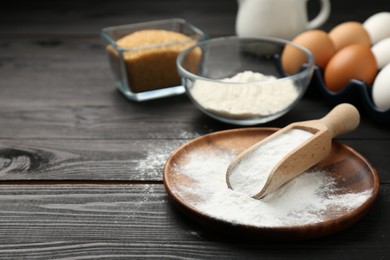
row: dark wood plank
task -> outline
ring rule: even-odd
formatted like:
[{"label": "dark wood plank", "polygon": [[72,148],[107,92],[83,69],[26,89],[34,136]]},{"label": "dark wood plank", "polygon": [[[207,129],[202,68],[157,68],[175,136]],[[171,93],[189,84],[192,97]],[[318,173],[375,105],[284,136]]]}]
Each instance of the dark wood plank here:
[{"label": "dark wood plank", "polygon": [[[124,98],[117,92],[115,97],[109,95],[105,98],[111,101],[112,106],[81,106],[75,105],[63,106],[45,105],[31,105],[23,103],[12,105],[0,106],[0,139],[46,139],[50,138],[69,139],[159,139],[174,139],[192,133],[204,134],[214,131],[236,128],[240,127],[219,122],[203,114],[190,102],[186,96],[177,97],[145,103],[134,103],[122,99],[123,105],[115,104],[115,100]],[[324,116],[331,108],[325,102],[307,98],[302,101],[286,115],[274,121],[253,127],[283,127],[292,122],[315,119]],[[357,130],[339,137],[343,139],[389,139],[390,135],[388,129],[374,123],[368,118],[363,117],[361,124]]]},{"label": "dark wood plank", "polygon": [[183,18],[206,31],[208,34],[219,35],[234,34],[234,28],[235,16],[237,5],[235,1],[214,0],[212,1],[202,0],[198,1],[168,0],[161,1],[157,0],[137,1],[139,0],[122,1],[115,0],[110,2],[102,1],[96,1],[92,2],[82,1],[58,1],[54,4],[46,1],[37,1],[20,5],[14,5],[11,3],[6,7],[4,7],[0,17],[0,34],[19,34],[40,35],[45,34],[60,35],[95,35],[104,27],[115,25],[126,24],[163,19],[176,18]]},{"label": "dark wood plank", "polygon": [[[211,1],[205,0],[192,1],[188,0],[146,0],[142,1],[134,0],[128,1],[124,0],[98,1],[91,2],[85,1],[58,1],[54,4],[50,2],[42,1],[26,2],[21,5],[16,2],[10,2],[2,8],[0,19],[0,34],[9,35],[63,35],[76,37],[82,35],[96,36],[103,27],[115,25],[179,17],[185,19],[194,24],[212,36],[234,34],[235,17],[237,12],[237,4],[235,0],[215,0]],[[332,13],[323,28],[328,30],[339,23],[351,20],[363,22],[369,15],[390,9],[390,3],[385,0],[373,0],[369,3],[357,1],[332,1]],[[310,2],[309,9],[309,17],[313,17],[317,13],[318,5],[315,0]]]},{"label": "dark wood plank", "polygon": [[71,139],[136,139],[144,137],[157,139],[178,138],[189,133],[200,131],[208,131],[202,125],[192,124],[197,120],[198,112],[187,100],[174,99],[178,102],[172,103],[163,103],[159,106],[146,106],[134,104],[129,104],[128,106],[110,107],[100,106],[66,107],[31,107],[27,106],[13,107],[2,107],[0,114],[0,137],[10,139],[18,138],[25,139],[45,139],[50,138]]},{"label": "dark wood plank", "polygon": [[[129,140],[103,140],[55,139],[31,140],[0,140],[0,180],[4,181],[21,180],[42,180],[59,181],[63,180],[80,181],[98,181],[102,180],[111,181],[162,181],[162,174],[164,165],[169,156],[183,144],[193,138],[197,137],[197,133],[183,132],[182,139],[163,139],[159,140],[151,139]],[[390,140],[345,140],[344,142],[365,157],[377,169],[381,183],[390,183],[390,175],[388,159],[390,155],[390,150],[385,148],[390,146]]]},{"label": "dark wood plank", "polygon": [[[120,152],[97,153],[92,157],[83,158],[75,164],[65,165],[70,162],[62,156],[64,152],[80,156],[80,149],[68,150],[63,148],[67,144],[82,143],[90,155],[98,147],[89,143],[104,143],[110,149],[125,151],[116,146],[117,139],[131,140],[142,139],[190,139],[207,133],[238,127],[217,122],[198,111],[185,96],[177,97],[142,103],[128,102],[113,86],[104,55],[103,46],[92,40],[72,40],[66,39],[58,44],[48,41],[26,40],[5,40],[0,47],[0,55],[2,59],[0,91],[0,134],[3,150],[8,152],[19,149],[21,141],[31,144],[32,148],[24,147],[21,152],[28,154],[31,149],[39,149],[38,143],[51,144],[45,154],[60,160],[60,164],[49,159],[49,166],[43,167],[34,175],[34,170],[17,172],[19,166],[10,171],[9,166],[1,178],[8,179],[61,179],[129,179],[128,172],[136,173],[135,163],[125,164],[132,169],[119,169],[117,160],[107,161],[106,157],[110,156],[122,158]],[[372,123],[368,118],[363,118],[362,124],[356,132],[340,137],[341,140],[367,139],[374,140],[375,149],[367,151],[370,161],[379,166],[380,173],[387,177],[387,143],[375,140],[389,140],[389,130]],[[266,127],[283,127],[289,123],[321,117],[331,108],[319,97],[308,96],[295,108],[285,116],[275,121],[262,125]],[[369,149],[370,145],[358,142],[354,148],[359,151]],[[153,175],[142,175],[138,179],[157,180]],[[81,167],[83,163],[97,165],[94,167]],[[147,158],[146,150],[142,150],[141,157]],[[165,146],[164,142],[157,142],[159,147]],[[113,144],[108,144],[107,140],[113,140]],[[10,157],[3,151],[4,158]],[[3,166],[10,161],[5,159]],[[40,158],[40,152],[34,154]],[[375,152],[379,147],[381,152]],[[78,141],[83,139],[91,141]]]},{"label": "dark wood plank", "polygon": [[59,106],[63,105],[70,106],[78,105],[101,106],[112,104],[113,100],[109,98],[116,95],[114,83],[103,46],[99,39],[87,40],[89,39],[73,40],[55,39],[47,38],[35,40],[14,39],[0,39],[0,79],[0,106],[18,107],[22,105],[27,106],[55,105]]},{"label": "dark wood plank", "polygon": [[379,177],[380,183],[384,183],[389,184],[390,182],[390,170],[389,165],[390,151],[389,146],[390,148],[390,140],[367,140],[363,141],[357,140],[340,140],[341,142],[346,144],[359,153],[368,160],[377,171]]},{"label": "dark wood plank", "polygon": [[[290,243],[278,243],[250,241],[214,233],[191,221],[170,204],[161,182],[162,167],[170,153],[181,144],[202,134],[239,127],[218,122],[202,114],[184,96],[142,103],[134,103],[126,100],[114,87],[99,34],[100,30],[106,26],[175,17],[187,19],[213,37],[233,34],[237,4],[235,0],[167,0],[57,1],[39,1],[22,2],[13,1],[1,7],[0,16],[0,259],[104,258],[192,258],[207,259],[230,258],[368,259],[385,259],[389,254],[388,245],[390,188],[389,131],[364,117],[359,130],[338,138],[366,157],[378,171],[382,185],[379,198],[371,212],[360,222],[344,232],[320,240]],[[386,0],[374,0],[369,3],[350,1],[332,1],[332,15],[323,28],[328,30],[338,23],[350,20],[364,21],[371,14],[390,9],[390,2]],[[323,115],[331,108],[319,97],[307,97],[285,117],[263,125],[269,127],[282,127],[291,122],[312,119]]]},{"label": "dark wood plank", "polygon": [[119,180],[152,181],[162,181],[162,173],[165,162],[172,152],[188,140],[191,133],[186,133],[182,140],[89,140],[91,141],[79,140],[3,140],[0,143],[0,180],[106,180],[115,181]]},{"label": "dark wood plank", "polygon": [[0,191],[1,208],[0,229],[0,254],[2,259],[11,258],[27,258],[31,259],[62,258],[135,257],[160,258],[195,258],[208,259],[248,257],[257,259],[264,257],[278,259],[289,256],[298,259],[339,259],[347,256],[351,259],[382,259],[386,258],[387,246],[390,241],[386,233],[390,226],[389,217],[390,189],[389,185],[382,186],[379,199],[369,214],[360,222],[339,234],[319,240],[287,243],[262,242],[227,236],[209,231],[191,221],[172,206],[162,185],[2,185]]},{"label": "dark wood plank", "polygon": [[[212,119],[207,118],[192,105],[185,95],[176,97],[141,103],[132,102],[127,100],[115,89],[109,67],[105,55],[102,43],[97,40],[80,39],[40,40],[7,39],[0,41],[0,126],[0,138],[15,138],[17,133],[18,138],[102,138],[121,138],[136,137],[140,127],[144,128],[145,121],[151,124],[149,130],[158,132],[161,137],[178,137],[178,128],[187,131],[200,131],[205,128],[219,130],[235,127],[230,125],[219,123]],[[320,117],[326,114],[330,108],[324,99],[309,91],[309,95],[295,108],[288,114],[282,118],[264,125],[282,127],[291,122],[307,120]],[[390,138],[389,132],[382,127],[363,117],[362,123],[358,131],[346,136],[350,138]],[[141,131],[141,138],[149,138],[157,133]],[[118,124],[114,129],[109,125],[113,123]],[[26,126],[21,130],[20,125]],[[371,131],[376,131],[374,136]]]}]

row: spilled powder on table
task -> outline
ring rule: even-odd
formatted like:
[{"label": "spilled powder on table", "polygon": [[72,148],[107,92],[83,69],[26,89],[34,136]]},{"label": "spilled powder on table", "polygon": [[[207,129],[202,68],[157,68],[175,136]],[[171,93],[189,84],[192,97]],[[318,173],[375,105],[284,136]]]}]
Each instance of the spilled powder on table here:
[{"label": "spilled powder on table", "polygon": [[155,179],[160,179],[162,176],[162,169],[164,166],[165,162],[171,153],[167,151],[168,150],[157,148],[159,149],[153,150],[148,150],[147,154],[145,158],[141,160],[138,160],[135,169],[137,172],[137,176],[142,178],[145,177]]},{"label": "spilled powder on table", "polygon": [[178,136],[178,138],[183,139],[192,139],[196,138],[200,136],[199,133],[198,133],[194,131],[181,131]]},{"label": "spilled powder on table", "polygon": [[329,173],[317,171],[313,172],[306,172],[295,178],[275,192],[260,200],[253,199],[243,193],[232,190],[227,187],[225,173],[230,162],[235,158],[236,154],[211,155],[202,153],[194,153],[189,155],[184,165],[176,166],[175,173],[191,178],[193,184],[189,186],[181,186],[177,184],[173,187],[173,191],[176,195],[191,194],[197,199],[185,201],[199,211],[211,217],[233,223],[262,227],[276,227],[309,224],[318,223],[325,219],[327,210],[332,210],[332,217],[341,216],[343,211],[355,209],[364,203],[373,191],[371,189],[358,193],[337,194],[338,189],[335,184],[335,180],[331,177]]},{"label": "spilled powder on table", "polygon": [[179,136],[184,140],[172,140],[172,142],[166,142],[157,144],[153,141],[144,148],[142,149],[146,149],[146,156],[143,158],[136,161],[135,169],[137,173],[137,177],[143,179],[162,180],[162,170],[164,167],[165,163],[169,157],[175,149],[180,146],[188,140],[185,139],[192,139],[199,136],[199,134],[192,132],[182,131]]}]

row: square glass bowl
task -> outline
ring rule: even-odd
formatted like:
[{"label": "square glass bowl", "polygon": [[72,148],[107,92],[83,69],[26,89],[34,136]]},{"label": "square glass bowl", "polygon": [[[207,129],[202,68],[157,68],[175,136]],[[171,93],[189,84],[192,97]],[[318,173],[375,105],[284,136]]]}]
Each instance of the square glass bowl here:
[{"label": "square glass bowl", "polygon": [[[102,29],[101,35],[105,43],[109,61],[114,78],[116,87],[130,100],[139,101],[144,101],[164,97],[182,94],[186,91],[181,84],[180,76],[177,71],[176,60],[179,53],[188,47],[206,39],[206,35],[199,29],[182,19],[170,19],[109,27]],[[139,46],[130,48],[123,48],[119,46],[116,41],[132,33],[144,30],[162,30],[176,32],[187,36],[190,40],[166,41],[161,44],[156,44],[146,45],[141,43]]]}]

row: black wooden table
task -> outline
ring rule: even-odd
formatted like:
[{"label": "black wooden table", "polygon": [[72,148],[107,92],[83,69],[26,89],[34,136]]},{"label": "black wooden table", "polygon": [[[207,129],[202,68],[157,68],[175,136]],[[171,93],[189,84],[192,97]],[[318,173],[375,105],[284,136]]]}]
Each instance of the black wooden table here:
[{"label": "black wooden table", "polygon": [[[390,233],[390,138],[389,129],[375,123],[363,115],[360,127],[352,133],[341,136],[339,140],[355,149],[369,160],[377,170],[381,181],[380,194],[372,210],[359,223],[340,233],[317,240],[283,243],[252,241],[231,238],[206,229],[185,217],[170,202],[162,184],[162,170],[166,159],[179,146],[196,137],[213,132],[238,127],[218,122],[204,115],[193,106],[185,95],[141,103],[130,102],[115,89],[99,33],[106,26],[177,17],[185,19],[204,30],[211,37],[234,34],[234,25],[237,6],[235,0],[173,0],[113,1],[45,1],[15,2],[1,8],[0,23],[0,258],[44,259],[49,258],[128,258],[132,257],[161,258],[236,258],[359,259],[385,259],[389,257]],[[390,3],[386,0],[333,2],[333,13],[323,29],[328,30],[338,23],[350,20],[363,21],[369,16],[379,11],[390,11]],[[259,126],[282,127],[292,122],[317,118],[326,114],[331,107],[321,96],[308,95],[290,112],[278,120]]]}]

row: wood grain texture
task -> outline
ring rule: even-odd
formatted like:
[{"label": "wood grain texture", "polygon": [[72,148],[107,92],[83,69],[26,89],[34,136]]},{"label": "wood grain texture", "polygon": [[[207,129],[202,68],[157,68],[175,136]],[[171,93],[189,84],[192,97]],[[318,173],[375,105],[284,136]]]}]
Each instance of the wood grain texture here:
[{"label": "wood grain texture", "polygon": [[[360,222],[348,229],[336,235],[318,240],[287,243],[275,243],[252,241],[239,237],[231,237],[208,230],[190,220],[173,207],[168,198],[162,185],[56,185],[52,186],[40,185],[2,185],[0,191],[1,208],[0,229],[0,254],[2,259],[13,259],[17,258],[42,259],[64,258],[83,259],[127,257],[161,258],[191,258],[206,259],[239,258],[243,256],[252,259],[293,257],[303,259],[333,259],[346,257],[352,259],[385,259],[387,247],[380,246],[390,242],[386,232],[390,227],[388,220],[390,216],[388,195],[390,195],[389,185],[382,186],[379,198],[371,212]],[[342,244],[337,241],[343,240]]]},{"label": "wood grain texture", "polygon": [[[18,107],[22,105],[37,106],[44,105],[71,106],[77,105],[98,106],[107,105],[113,101],[112,96],[116,94],[113,80],[103,46],[99,39],[89,40],[75,40],[53,39],[49,38],[37,39],[38,40],[10,38],[0,40],[0,65],[1,89],[0,102],[1,106]],[[119,97],[115,101],[120,102]]]},{"label": "wood grain texture", "polygon": [[[92,1],[70,1],[60,0],[53,4],[41,0],[32,2],[27,2],[22,5],[12,2],[3,7],[0,19],[0,34],[8,35],[23,34],[32,36],[47,35],[62,35],[70,37],[90,35],[95,37],[102,27],[177,17],[185,19],[202,29],[211,36],[234,34],[235,17],[237,12],[237,4],[235,0],[215,0],[211,1],[205,0],[192,1],[178,0],[146,0],[142,1],[132,0]],[[332,13],[323,28],[328,30],[339,23],[351,20],[363,22],[371,14],[390,9],[390,3],[385,0],[372,0],[369,5],[365,2],[337,1],[332,1]],[[314,17],[318,11],[318,4],[315,0],[309,3],[309,17]]]},{"label": "wood grain texture", "polygon": [[[49,39],[34,40],[14,39],[0,40],[0,111],[0,138],[64,138],[124,138],[133,137],[148,138],[159,135],[165,138],[176,138],[180,129],[187,131],[199,131],[205,133],[209,130],[217,131],[235,127],[231,125],[220,123],[208,118],[193,106],[186,95],[141,103],[132,102],[127,100],[115,89],[109,66],[104,51],[102,43],[98,40],[75,39],[61,39],[53,42]],[[315,93],[308,93],[306,98],[284,117],[264,125],[267,126],[283,127],[292,122],[308,120],[324,116],[331,108]],[[375,138],[390,138],[388,131],[375,124],[363,115],[363,120],[358,130],[345,136],[349,138],[373,138],[371,131],[376,131]],[[150,124],[150,131],[144,132],[145,123]],[[115,129],[110,125],[116,124]],[[314,106],[318,109],[309,109]],[[26,127],[20,128],[20,124]]]},{"label": "wood grain texture", "polygon": [[5,140],[0,141],[0,180],[107,180],[116,181],[120,180],[133,181],[162,181],[162,172],[165,162],[172,152],[187,141],[188,136],[184,136],[182,140],[92,140],[88,141],[82,140],[54,140],[50,139],[32,141]]},{"label": "wood grain texture", "polygon": [[202,125],[194,125],[190,122],[195,120],[198,115],[196,109],[190,103],[186,104],[180,101],[174,104],[167,102],[164,106],[156,106],[144,107],[131,104],[126,107],[100,107],[96,106],[88,107],[34,107],[22,106],[18,108],[3,107],[0,116],[0,137],[9,139],[18,138],[30,138],[43,139],[47,138],[84,139],[107,139],[124,138],[128,139],[149,138],[161,139],[172,138],[179,138],[188,133],[200,131],[207,131],[207,128]]},{"label": "wood grain texture", "polygon": [[[218,122],[204,115],[193,106],[185,95],[177,97],[142,103],[129,102],[115,89],[99,33],[103,27],[165,18],[180,17],[192,22],[212,37],[234,34],[234,25],[237,5],[235,0],[170,0],[54,1],[39,0],[27,2],[13,1],[3,5],[0,13],[0,259],[66,259],[127,258],[211,259],[234,258],[257,259],[261,258],[332,259],[385,259],[390,255],[388,250],[390,179],[389,150],[390,140],[389,129],[380,127],[364,117],[357,131],[338,138],[365,156],[377,170],[382,184],[378,200],[371,212],[360,222],[344,232],[320,240],[282,244],[253,241],[218,234],[192,222],[171,205],[161,183],[162,165],[169,153],[182,143],[207,133],[239,127]],[[323,28],[330,29],[337,23],[349,20],[363,21],[368,15],[390,9],[388,0],[374,0],[369,3],[352,1],[332,1],[332,15]],[[325,115],[331,107],[315,94],[309,94],[289,113],[279,119],[264,125],[268,127],[283,127],[288,123],[312,119]]]},{"label": "wood grain texture", "polygon": [[[33,3],[26,3],[22,6],[10,3],[3,11],[0,17],[0,34],[59,35],[91,35],[96,36],[102,28],[109,26],[172,18],[182,18],[207,31],[208,34],[234,34],[234,28],[235,16],[237,5],[235,1],[216,0],[210,1],[205,0],[193,1],[169,0],[150,0],[142,1],[134,0],[126,1],[122,0],[106,1],[73,1],[71,2],[59,0],[54,5],[46,1],[36,1]],[[49,24],[45,21],[51,21]]]},{"label": "wood grain texture", "polygon": [[[199,136],[196,132],[182,133],[181,138],[173,139],[150,139],[128,140],[105,139],[91,140],[69,139],[15,140],[0,140],[0,181],[22,180],[69,181],[91,180],[96,181],[102,180],[121,181],[162,181],[162,173],[164,165],[169,156],[183,144]],[[377,147],[390,147],[390,140],[346,140],[345,143],[365,157],[377,169],[381,183],[390,183],[390,172],[387,166],[390,155],[390,149],[384,149],[382,153],[377,153]]]},{"label": "wood grain texture", "polygon": [[[7,139],[45,139],[49,138],[64,139],[169,139],[181,138],[189,133],[205,134],[210,132],[240,127],[238,126],[222,123],[210,118],[198,110],[185,96],[177,97],[141,104],[124,101],[125,105],[115,104],[115,100],[124,98],[118,93],[114,93],[118,96],[110,100],[112,105],[105,106],[53,105],[43,103],[35,105],[29,104],[29,101],[2,106],[0,102],[0,138]],[[293,122],[315,119],[323,116],[331,109],[323,101],[306,98],[284,116],[274,121],[258,126],[271,127],[283,127]],[[376,139],[386,140],[390,137],[388,129],[378,126],[368,118],[363,117],[362,121],[357,130],[339,137],[338,139]],[[0,83],[0,95],[7,86]],[[106,99],[111,99],[109,94]],[[59,98],[58,104],[62,103]],[[57,93],[53,95],[61,95]]]}]

